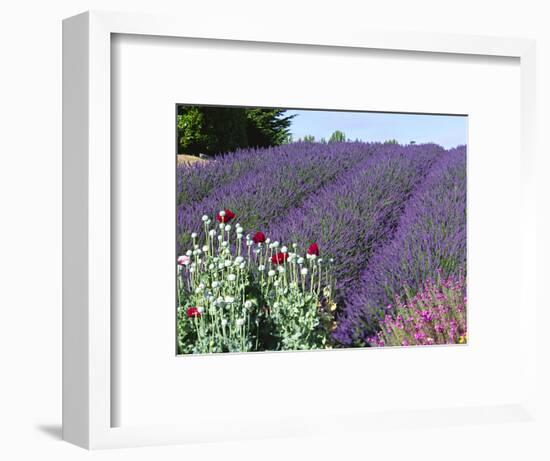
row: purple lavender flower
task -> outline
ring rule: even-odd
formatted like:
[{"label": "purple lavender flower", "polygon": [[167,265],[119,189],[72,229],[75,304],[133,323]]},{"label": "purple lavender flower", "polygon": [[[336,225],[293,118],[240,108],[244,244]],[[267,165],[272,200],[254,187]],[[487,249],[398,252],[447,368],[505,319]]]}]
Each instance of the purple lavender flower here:
[{"label": "purple lavender flower", "polygon": [[[338,327],[334,334],[335,338],[343,344],[368,344],[367,338],[376,330],[378,313],[381,307],[391,302],[407,288],[410,294],[416,293],[427,279],[435,279],[440,275],[457,274],[465,271],[466,257],[466,147],[461,147],[447,152],[433,166],[425,180],[406,204],[394,237],[374,253],[360,276],[357,286],[346,300],[344,312],[340,315]],[[450,279],[443,283],[453,283]],[[426,292],[420,296],[429,296]]]},{"label": "purple lavender flower", "polygon": [[433,163],[444,153],[443,149],[436,145],[402,146],[390,146],[378,145],[376,152],[328,185],[311,193],[300,206],[290,210],[284,219],[273,221],[266,232],[274,239],[285,242],[295,242],[302,247],[317,241],[323,257],[333,258],[332,273],[336,280],[337,300],[341,302],[356,288],[357,278],[375,249],[391,238],[404,206],[415,187],[423,178]]},{"label": "purple lavender flower", "polygon": [[[327,144],[297,143],[268,150],[265,154],[261,167],[249,171],[210,190],[208,194],[198,201],[180,201],[177,211],[178,252],[182,251],[188,242],[188,234],[201,231],[201,215],[212,216],[221,209],[229,208],[236,213],[238,222],[248,231],[265,230],[269,224],[282,219],[290,209],[298,204],[311,193],[329,183],[353,166],[371,155],[378,145],[362,143],[331,143]],[[214,168],[218,166],[215,160],[209,168]],[[220,164],[219,168],[227,168],[226,164]],[[242,161],[239,156],[236,162]]]}]

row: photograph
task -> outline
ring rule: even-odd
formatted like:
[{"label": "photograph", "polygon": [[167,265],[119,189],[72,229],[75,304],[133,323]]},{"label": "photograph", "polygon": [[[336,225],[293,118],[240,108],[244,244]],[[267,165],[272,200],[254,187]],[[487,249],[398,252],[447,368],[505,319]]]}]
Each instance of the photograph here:
[{"label": "photograph", "polygon": [[176,354],[199,354],[467,344],[467,155],[468,121],[467,115],[374,112],[308,109],[194,105],[178,104],[175,109],[176,167]]}]

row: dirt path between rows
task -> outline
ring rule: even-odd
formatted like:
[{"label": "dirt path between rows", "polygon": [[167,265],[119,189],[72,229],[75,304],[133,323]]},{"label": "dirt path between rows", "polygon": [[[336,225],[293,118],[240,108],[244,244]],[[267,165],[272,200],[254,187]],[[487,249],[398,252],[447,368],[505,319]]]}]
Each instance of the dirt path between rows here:
[{"label": "dirt path between rows", "polygon": [[193,156],[184,154],[180,154],[178,155],[177,156],[177,163],[178,165],[183,164],[190,164],[203,162],[207,161],[196,156]]}]

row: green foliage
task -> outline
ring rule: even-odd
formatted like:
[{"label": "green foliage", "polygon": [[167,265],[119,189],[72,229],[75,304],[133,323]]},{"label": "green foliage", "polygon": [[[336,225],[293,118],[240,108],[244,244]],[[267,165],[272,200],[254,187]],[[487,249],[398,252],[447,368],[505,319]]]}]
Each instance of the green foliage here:
[{"label": "green foliage", "polygon": [[384,142],[384,144],[397,145],[398,143],[399,142],[395,139],[389,139]]},{"label": "green foliage", "polygon": [[[324,262],[311,255],[304,258],[282,247],[280,253],[275,247],[253,242],[248,236],[243,246],[243,228],[222,223],[213,225],[206,215],[203,219],[204,235],[191,234],[191,248],[195,248],[178,258],[177,294],[178,304],[177,322],[178,350],[180,354],[260,351],[273,350],[299,350],[327,348],[332,346],[330,333],[335,327],[334,314],[336,307],[332,297],[333,290],[330,262]],[[272,258],[282,256],[278,262]]]},{"label": "green foliage", "polygon": [[312,135],[305,135],[303,139],[303,142],[315,142],[315,137]]},{"label": "green foliage", "polygon": [[345,132],[344,134],[341,130],[337,130],[333,132],[329,139],[329,142],[345,142],[346,140]]},{"label": "green foliage", "polygon": [[225,107],[181,106],[178,108],[177,121],[178,152],[193,155],[201,153],[212,155],[232,151],[238,148],[253,147],[265,147],[282,144],[289,141],[290,134],[289,129],[292,116],[284,116],[284,109],[253,109]]},{"label": "green foliage", "polygon": [[285,109],[271,109],[255,108],[253,109],[240,109],[245,111],[247,122],[246,130],[248,138],[248,146],[253,147],[266,147],[283,144],[287,140],[289,133],[289,129],[293,116],[284,116]]},{"label": "green foliage", "polygon": [[188,106],[179,108],[177,121],[178,135],[178,153],[193,154],[205,153],[211,155],[234,150],[247,145],[247,134],[246,129],[247,119],[243,109],[229,108]]}]

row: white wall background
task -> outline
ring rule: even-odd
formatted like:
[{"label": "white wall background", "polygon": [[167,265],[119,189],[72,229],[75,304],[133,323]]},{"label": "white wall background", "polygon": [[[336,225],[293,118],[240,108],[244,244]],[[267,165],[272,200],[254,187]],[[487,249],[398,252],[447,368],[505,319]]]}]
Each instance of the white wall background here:
[{"label": "white wall background", "polygon": [[[152,448],[89,453],[60,441],[61,423],[61,19],[88,9],[150,12],[193,17],[197,21],[219,22],[245,16],[251,21],[279,21],[283,30],[300,27],[313,20],[319,27],[366,28],[466,33],[530,37],[538,39],[539,172],[547,177],[550,170],[550,144],[546,133],[550,123],[550,14],[545,11],[545,1],[526,0],[514,2],[467,0],[444,2],[440,0],[330,1],[279,0],[275,2],[206,0],[190,2],[186,0],[58,0],[54,2],[20,0],[3,6],[0,15],[0,368],[0,458],[10,460],[47,458],[59,460],[100,459],[248,460],[311,459],[420,459],[424,460],[511,459],[541,460],[550,458],[546,438],[550,427],[536,429],[529,423],[455,427],[451,430],[425,428],[410,432],[382,431],[331,440],[326,439],[276,440],[226,444]],[[549,209],[542,197],[550,197],[550,185],[539,184],[541,198],[539,228],[539,284],[547,284],[549,272],[544,263],[548,256]],[[541,341],[550,316],[545,311],[538,321]],[[547,362],[541,369],[541,385],[550,388]]]}]

